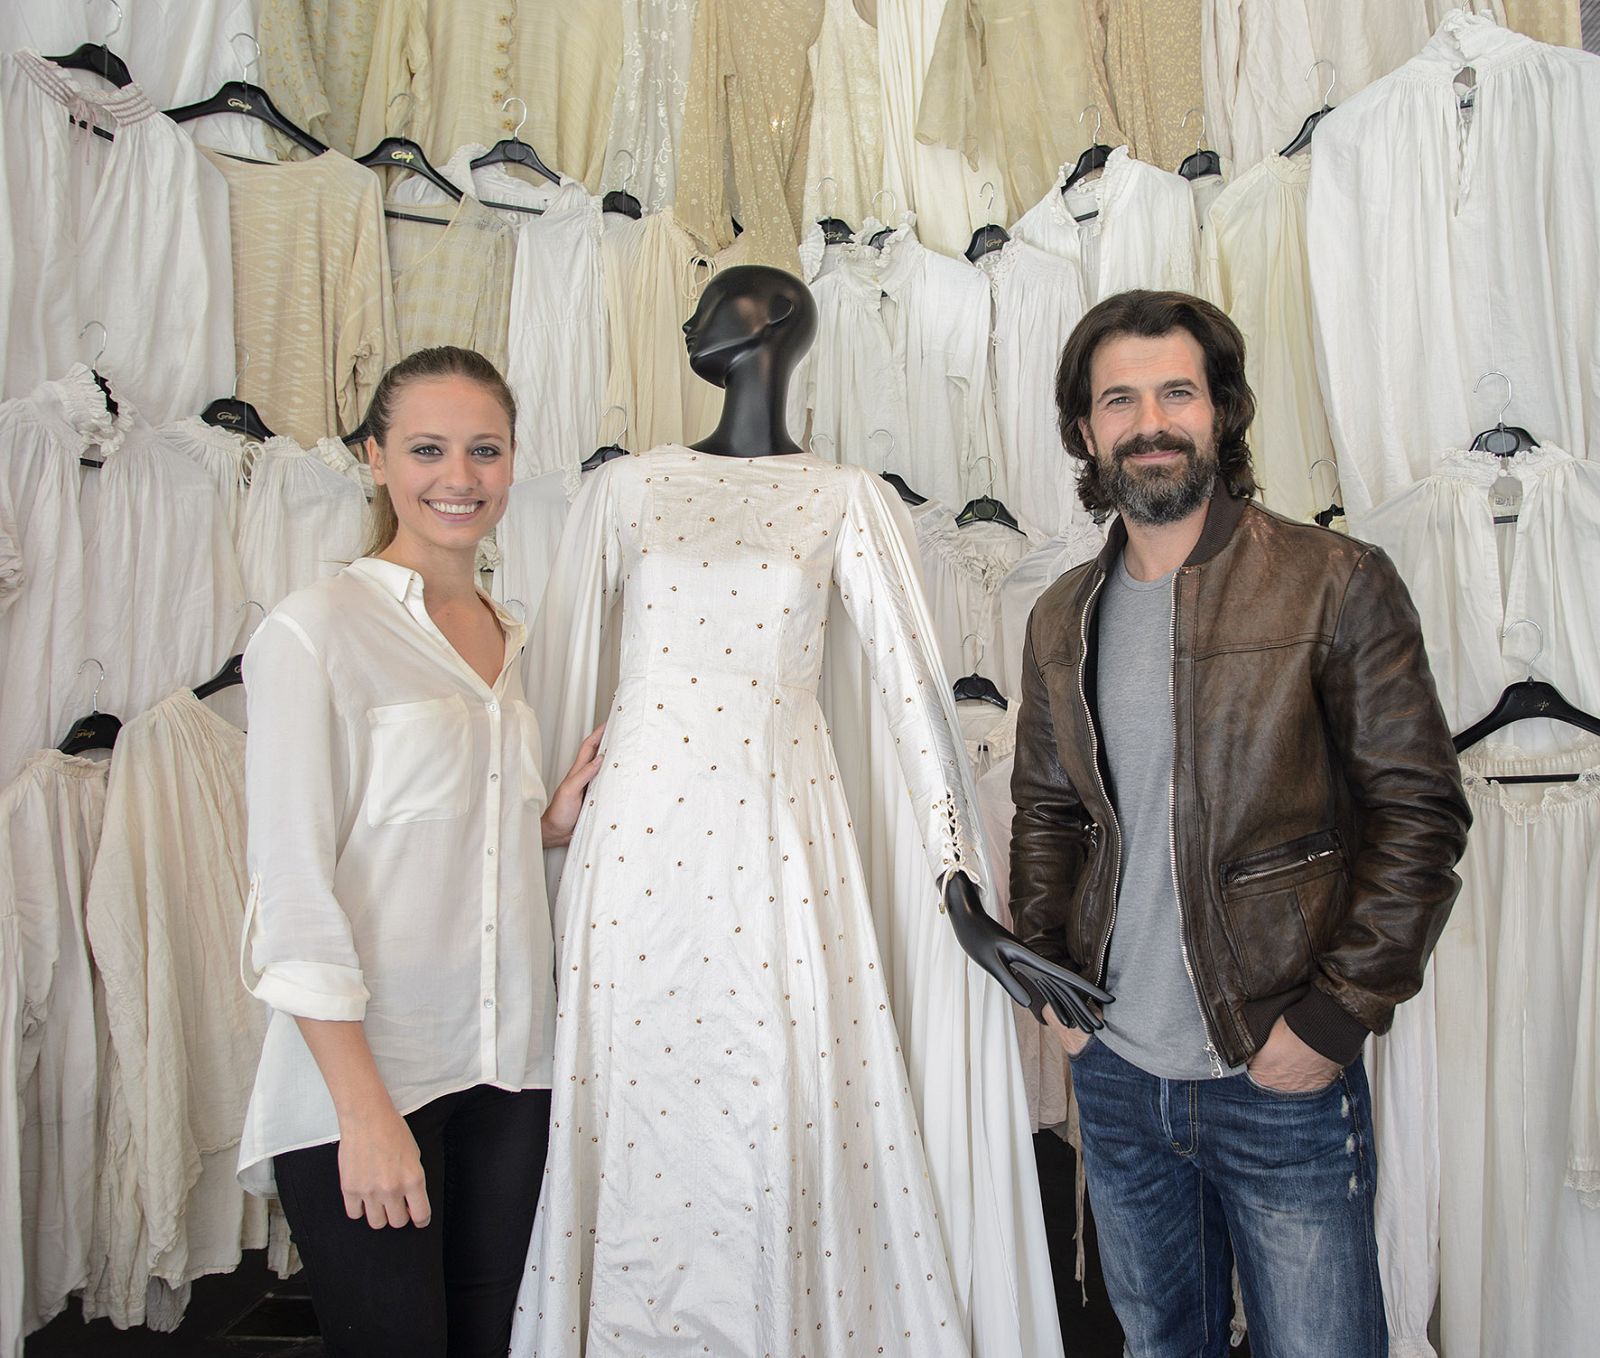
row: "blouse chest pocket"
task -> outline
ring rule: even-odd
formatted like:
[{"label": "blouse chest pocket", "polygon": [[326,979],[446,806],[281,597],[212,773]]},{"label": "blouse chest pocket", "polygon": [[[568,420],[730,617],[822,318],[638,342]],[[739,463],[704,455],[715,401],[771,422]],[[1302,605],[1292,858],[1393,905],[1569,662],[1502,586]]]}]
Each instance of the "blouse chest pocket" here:
[{"label": "blouse chest pocket", "polygon": [[542,743],[537,720],[533,711],[525,702],[514,699],[510,706],[517,724],[516,755],[521,796],[527,801],[536,803],[541,811],[549,801],[541,772],[543,760]]},{"label": "blouse chest pocket", "polygon": [[470,778],[473,759],[472,734],[465,700],[456,696],[372,708],[367,714],[371,738],[372,766],[366,797],[367,824],[374,826],[449,819],[465,815],[470,804]]}]

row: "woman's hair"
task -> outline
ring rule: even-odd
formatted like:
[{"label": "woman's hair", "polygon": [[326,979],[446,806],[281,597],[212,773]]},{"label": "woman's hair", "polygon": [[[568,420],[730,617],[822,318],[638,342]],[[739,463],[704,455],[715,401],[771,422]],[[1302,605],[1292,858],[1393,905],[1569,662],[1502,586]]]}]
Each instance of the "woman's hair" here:
[{"label": "woman's hair", "polygon": [[[370,437],[382,447],[388,439],[397,398],[406,385],[421,380],[463,377],[478,382],[493,395],[505,411],[509,427],[515,432],[516,400],[502,375],[488,359],[474,350],[453,346],[441,346],[418,350],[391,366],[383,375],[373,392],[364,422]],[[398,530],[397,516],[386,485],[376,485],[370,509],[370,531],[362,555],[378,555],[392,544]]]},{"label": "woman's hair", "polygon": [[1255,415],[1255,399],[1246,379],[1244,338],[1232,320],[1218,308],[1199,297],[1176,291],[1129,290],[1109,297],[1086,312],[1067,341],[1059,363],[1056,385],[1059,433],[1069,454],[1080,463],[1076,481],[1080,500],[1092,514],[1113,509],[1102,484],[1100,464],[1085,440],[1079,424],[1092,410],[1091,366],[1097,350],[1108,340],[1122,336],[1160,338],[1180,329],[1191,335],[1203,350],[1208,388],[1215,412],[1214,431],[1219,472],[1232,496],[1243,499],[1258,493],[1246,436]]}]

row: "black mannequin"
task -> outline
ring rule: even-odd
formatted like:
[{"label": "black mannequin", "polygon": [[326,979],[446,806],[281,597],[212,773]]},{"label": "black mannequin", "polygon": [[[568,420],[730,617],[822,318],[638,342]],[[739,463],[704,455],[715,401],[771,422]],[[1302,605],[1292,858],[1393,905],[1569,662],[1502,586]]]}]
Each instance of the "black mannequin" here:
[{"label": "black mannequin", "polygon": [[[748,458],[802,452],[789,434],[784,414],[789,376],[816,336],[816,305],[806,285],[795,276],[768,266],[738,266],[716,275],[707,285],[695,312],[683,326],[692,371],[728,393],[716,430],[691,447],[708,454]],[[1113,999],[1107,992],[1032,952],[984,911],[975,882],[959,871],[948,878],[944,890],[945,908],[963,950],[1000,983],[1012,999],[1042,1019],[1044,1005],[1049,1002],[1062,1021],[1090,1031],[1104,1025],[1085,1000],[1104,1005]]]}]

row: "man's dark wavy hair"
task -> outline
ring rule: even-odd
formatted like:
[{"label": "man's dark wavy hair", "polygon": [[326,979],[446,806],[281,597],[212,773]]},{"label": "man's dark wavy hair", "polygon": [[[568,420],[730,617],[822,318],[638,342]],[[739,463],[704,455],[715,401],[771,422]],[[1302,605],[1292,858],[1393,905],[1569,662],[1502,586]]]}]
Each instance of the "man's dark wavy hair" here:
[{"label": "man's dark wavy hair", "polygon": [[1059,432],[1069,454],[1078,461],[1077,487],[1080,500],[1091,513],[1102,514],[1114,509],[1105,489],[1099,463],[1080,430],[1079,421],[1088,417],[1092,407],[1091,368],[1094,355],[1106,340],[1126,335],[1157,339],[1181,328],[1192,336],[1204,352],[1207,381],[1215,412],[1215,439],[1220,473],[1231,495],[1245,499],[1258,493],[1246,436],[1255,415],[1255,399],[1246,379],[1244,339],[1234,322],[1217,307],[1199,297],[1176,291],[1131,290],[1108,297],[1087,312],[1066,342],[1058,368],[1056,386]]}]

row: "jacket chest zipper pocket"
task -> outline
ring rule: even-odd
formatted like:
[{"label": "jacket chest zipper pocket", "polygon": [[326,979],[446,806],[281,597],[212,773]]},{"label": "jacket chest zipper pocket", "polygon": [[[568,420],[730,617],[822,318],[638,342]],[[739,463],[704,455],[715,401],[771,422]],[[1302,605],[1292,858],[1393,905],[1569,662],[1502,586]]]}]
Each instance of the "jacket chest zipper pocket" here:
[{"label": "jacket chest zipper pocket", "polygon": [[1343,863],[1343,851],[1336,834],[1331,832],[1318,832],[1220,866],[1219,874],[1224,892],[1233,892],[1243,887],[1257,885],[1269,879],[1290,878],[1301,880],[1320,875],[1326,869]]}]

